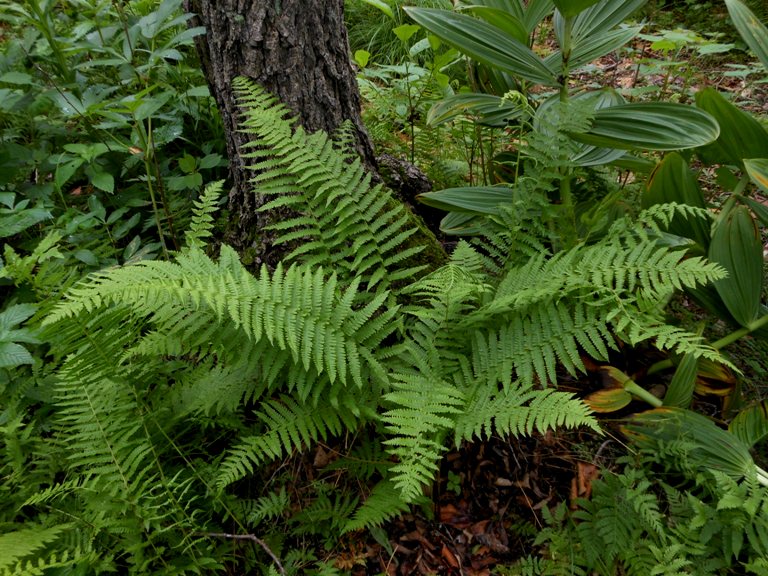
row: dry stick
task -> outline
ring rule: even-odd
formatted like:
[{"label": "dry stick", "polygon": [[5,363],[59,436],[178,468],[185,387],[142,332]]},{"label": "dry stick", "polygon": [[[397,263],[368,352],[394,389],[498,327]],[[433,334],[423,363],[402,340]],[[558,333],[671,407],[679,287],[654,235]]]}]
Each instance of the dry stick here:
[{"label": "dry stick", "polygon": [[263,540],[254,535],[250,534],[238,535],[239,534],[217,533],[202,533],[203,536],[223,538],[238,540],[250,540],[257,544],[272,558],[280,573],[284,576],[286,573],[281,563],[277,557]]}]

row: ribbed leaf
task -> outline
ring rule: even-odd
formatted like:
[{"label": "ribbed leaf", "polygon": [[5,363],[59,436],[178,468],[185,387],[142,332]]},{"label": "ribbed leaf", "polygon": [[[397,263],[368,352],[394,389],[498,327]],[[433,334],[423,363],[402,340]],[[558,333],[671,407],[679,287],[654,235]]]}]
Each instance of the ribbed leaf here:
[{"label": "ribbed leaf", "polygon": [[576,46],[580,39],[600,35],[612,29],[620,24],[645,4],[648,0],[608,0],[594,5],[577,16],[572,27],[572,38]]},{"label": "ribbed leaf", "polygon": [[708,164],[727,164],[740,165],[745,158],[768,158],[768,131],[752,116],[740,110],[713,88],[707,88],[696,93],[695,98],[697,107],[709,113],[720,125],[720,134],[715,142],[702,147],[696,151],[699,157]]},{"label": "ribbed leaf", "polygon": [[504,127],[521,116],[525,111],[525,107],[495,95],[478,93],[461,93],[447,98],[432,106],[428,114],[427,123],[431,125],[438,125],[452,120],[458,116],[466,114],[476,116],[481,124],[497,127]]},{"label": "ribbed leaf", "polygon": [[573,17],[601,0],[552,0],[560,13],[567,18]]},{"label": "ribbed leaf", "polygon": [[512,196],[511,190],[506,187],[486,187],[464,187],[452,188],[417,195],[417,200],[429,206],[447,211],[477,214],[497,214],[499,204],[510,203]]},{"label": "ribbed leaf", "polygon": [[404,9],[415,21],[447,43],[474,59],[536,83],[548,86],[558,86],[559,82],[556,76],[530,48],[512,37],[499,28],[478,19],[444,10],[411,7]]},{"label": "ribbed leaf", "polygon": [[[697,180],[687,163],[679,154],[674,152],[666,155],[653,172],[650,177],[641,199],[643,209],[656,204],[677,203],[706,209],[706,202]],[[708,220],[690,217],[686,218],[679,214],[674,217],[667,230],[674,234],[695,240],[704,250],[708,249],[710,238],[710,224]]]},{"label": "ribbed leaf", "polygon": [[495,26],[519,42],[526,45],[529,43],[529,33],[524,23],[518,18],[503,9],[484,6],[470,6],[467,10],[476,16]]},{"label": "ribbed leaf", "polygon": [[750,475],[755,469],[755,465],[746,445],[734,435],[718,427],[706,417],[688,410],[669,407],[663,407],[636,415],[625,428],[625,432],[634,443],[651,452],[656,452],[662,447],[677,442],[679,450],[685,450],[687,458],[678,458],[679,463],[701,470],[719,470],[736,479]]},{"label": "ribbed leaf", "polygon": [[749,9],[741,0],[725,0],[729,13],[734,24],[747,44],[762,63],[764,67],[768,70],[768,30]]},{"label": "ribbed leaf", "polygon": [[768,437],[768,401],[763,401],[749,407],[741,411],[733,420],[729,426],[730,432],[740,439],[746,445],[751,447]]},{"label": "ribbed leaf", "polygon": [[678,367],[669,386],[663,401],[664,406],[673,406],[683,408],[688,408],[692,400],[697,376],[698,360],[693,354],[685,354]]},{"label": "ribbed leaf", "polygon": [[768,193],[768,153],[765,158],[744,159],[744,166],[750,178],[763,192]]},{"label": "ribbed leaf", "polygon": [[697,147],[715,141],[719,134],[718,123],[708,114],[693,107],[671,103],[630,103],[598,110],[595,115],[592,126],[587,133],[571,134],[574,139],[591,145],[630,150],[676,150]]},{"label": "ribbed leaf", "polygon": [[619,387],[617,388],[611,388],[600,390],[589,395],[584,401],[594,412],[601,413],[611,413],[622,409],[629,405],[633,399],[632,395],[623,388]]},{"label": "ribbed leaf", "polygon": [[747,326],[758,317],[763,283],[763,247],[760,233],[748,209],[743,206],[737,206],[720,214],[716,222],[709,252],[709,260],[724,267],[730,276],[715,282],[715,288],[733,317],[743,326]]}]

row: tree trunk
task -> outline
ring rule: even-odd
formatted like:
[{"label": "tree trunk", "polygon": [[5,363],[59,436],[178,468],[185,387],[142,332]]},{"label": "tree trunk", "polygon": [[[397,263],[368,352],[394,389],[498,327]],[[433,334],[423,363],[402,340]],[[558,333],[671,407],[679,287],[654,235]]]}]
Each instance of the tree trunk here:
[{"label": "tree trunk", "polygon": [[245,169],[239,151],[248,138],[237,131],[239,115],[231,83],[233,77],[242,76],[251,78],[281,99],[295,114],[308,131],[323,130],[330,133],[345,120],[351,120],[356,130],[358,151],[366,167],[374,173],[376,165],[371,142],[360,118],[360,97],[349,55],[348,40],[343,18],[343,0],[188,0],[188,10],[197,14],[191,25],[206,27],[207,34],[196,39],[204,71],[221,113],[227,138],[227,147],[234,184],[229,198],[230,224],[225,240],[251,262],[274,261],[277,256],[270,254],[270,239],[263,229],[275,215],[256,213],[263,200],[253,192],[248,181],[252,175]]}]

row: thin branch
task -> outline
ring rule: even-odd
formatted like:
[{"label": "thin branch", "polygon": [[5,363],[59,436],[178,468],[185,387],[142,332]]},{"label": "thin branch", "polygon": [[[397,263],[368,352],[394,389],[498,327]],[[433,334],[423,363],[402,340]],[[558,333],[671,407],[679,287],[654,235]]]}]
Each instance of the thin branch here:
[{"label": "thin branch", "polygon": [[237,540],[249,540],[259,545],[272,559],[281,575],[285,576],[286,573],[280,561],[277,557],[265,542],[253,534],[245,534],[213,533],[200,533],[201,536],[223,538]]}]

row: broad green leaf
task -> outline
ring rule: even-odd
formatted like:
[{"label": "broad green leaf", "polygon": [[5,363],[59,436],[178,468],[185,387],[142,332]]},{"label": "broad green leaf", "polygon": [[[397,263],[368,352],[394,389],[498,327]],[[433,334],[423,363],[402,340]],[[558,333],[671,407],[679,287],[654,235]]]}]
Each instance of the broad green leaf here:
[{"label": "broad green leaf", "polygon": [[566,18],[571,18],[576,16],[581,12],[594,5],[601,0],[553,0],[553,2],[560,13]]},{"label": "broad green leaf", "polygon": [[7,307],[0,315],[0,331],[5,331],[9,330],[13,327],[19,325],[23,322],[31,317],[37,310],[38,306],[34,304],[18,304]]},{"label": "broad green leaf", "polygon": [[507,126],[510,122],[519,118],[524,114],[526,109],[523,105],[506,100],[494,95],[477,93],[461,93],[447,98],[433,105],[427,116],[427,124],[436,125],[452,120],[461,115],[469,115],[476,116],[481,124],[498,127]]},{"label": "broad green leaf", "polygon": [[746,171],[751,179],[763,192],[768,193],[768,154],[765,158],[744,159],[744,164]]},{"label": "broad green leaf", "polygon": [[534,31],[545,18],[551,14],[554,9],[554,5],[553,0],[528,0],[525,9],[525,14],[523,20],[530,34]]},{"label": "broad green leaf", "polygon": [[754,118],[749,114],[742,111],[724,98],[719,92],[712,88],[707,88],[696,93],[695,100],[698,108],[710,114],[720,124],[720,134],[716,141],[696,150],[697,155],[705,162],[709,164],[727,164],[740,165],[745,158],[768,158],[768,131]]},{"label": "broad green leaf", "polygon": [[595,412],[600,413],[610,413],[615,412],[624,408],[632,402],[633,396],[622,387],[610,388],[597,391],[584,398],[584,402]]},{"label": "broad green leaf", "polygon": [[533,82],[549,86],[559,86],[558,78],[530,48],[507,34],[502,30],[481,20],[465,15],[444,10],[421,8],[405,8],[406,12],[418,23],[426,29],[468,56],[481,62],[519,76]]},{"label": "broad green leaf", "polygon": [[762,401],[743,410],[733,419],[729,426],[729,431],[741,440],[747,447],[752,447],[762,440],[768,437],[768,401]]},{"label": "broad green leaf", "polygon": [[10,71],[0,76],[0,83],[5,83],[17,85],[30,85],[33,83],[33,79],[31,75],[22,72],[14,71]]},{"label": "broad green leaf", "polygon": [[363,49],[355,51],[354,55],[354,59],[357,65],[361,68],[365,68],[370,60],[371,53]]},{"label": "broad green leaf", "polygon": [[390,18],[394,19],[394,14],[392,9],[389,4],[388,4],[382,0],[364,0],[362,1],[378,9]]},{"label": "broad green leaf", "polygon": [[609,0],[600,2],[581,12],[574,21],[572,29],[572,37],[574,44],[578,44],[580,40],[595,36],[600,36],[624,22],[627,18],[646,4],[647,0]]},{"label": "broad green leaf", "polygon": [[671,103],[631,103],[597,110],[589,132],[570,135],[576,140],[596,146],[632,150],[676,150],[696,147],[712,142],[718,137],[719,127],[710,115],[694,107]]},{"label": "broad green leaf", "polygon": [[482,232],[485,221],[485,217],[474,214],[458,212],[449,212],[442,220],[440,224],[440,230],[447,235],[456,235],[469,236],[476,235]]},{"label": "broad green leaf", "polygon": [[507,187],[464,187],[452,188],[417,195],[416,200],[431,207],[453,212],[461,212],[475,214],[498,214],[498,205],[511,202],[512,196],[512,190]]},{"label": "broad green leaf", "polygon": [[89,166],[85,169],[85,173],[89,178],[94,187],[109,193],[113,193],[115,184],[114,177],[108,172],[102,169],[94,164],[94,165]]},{"label": "broad green leaf", "polygon": [[10,368],[22,365],[34,363],[33,357],[28,350],[19,344],[5,341],[7,342],[0,342],[0,368]]},{"label": "broad green leaf", "polygon": [[737,195],[738,199],[749,207],[764,226],[768,227],[768,206],[749,197]]},{"label": "broad green leaf", "polygon": [[705,416],[685,409],[672,407],[662,407],[636,415],[624,429],[628,438],[641,448],[653,453],[658,453],[661,448],[675,443],[676,451],[685,451],[680,454],[681,462],[701,470],[712,469],[722,471],[736,480],[755,473],[755,465],[747,446],[736,436],[720,428]]},{"label": "broad green leaf", "polygon": [[739,205],[721,212],[715,224],[709,251],[709,260],[723,267],[728,273],[728,277],[715,282],[715,288],[729,311],[741,326],[747,327],[758,317],[763,284],[763,244],[758,228],[749,211],[746,207]]},{"label": "broad green leaf", "polygon": [[688,408],[692,402],[697,377],[698,367],[698,359],[692,354],[686,354],[678,366],[670,383],[663,401],[664,406],[674,406],[682,408]]},{"label": "broad green leaf", "polygon": [[573,45],[569,64],[572,69],[589,63],[603,56],[619,49],[632,40],[640,31],[643,28],[639,26],[610,31],[597,35],[585,37]]},{"label": "broad green leaf", "polygon": [[397,27],[392,30],[395,35],[404,43],[407,43],[410,38],[420,30],[420,26],[409,24],[404,24]]},{"label": "broad green leaf", "polygon": [[[678,153],[673,152],[666,155],[653,171],[641,196],[641,204],[644,209],[657,204],[676,203],[702,208],[706,208],[706,202],[696,177],[689,167],[687,163]],[[706,251],[710,241],[710,221],[700,219],[686,218],[678,214],[673,219],[667,230],[672,233],[694,240]]]},{"label": "broad green leaf", "polygon": [[524,23],[516,17],[501,9],[482,6],[469,6],[466,10],[492,25],[497,27],[504,32],[524,45],[529,45],[529,33]]},{"label": "broad green leaf", "polygon": [[761,23],[753,12],[740,0],[725,0],[728,11],[734,24],[747,44],[752,50],[761,62],[766,70],[768,70],[768,29]]}]

